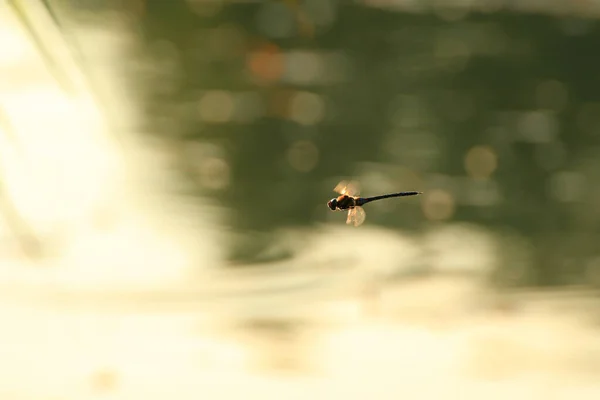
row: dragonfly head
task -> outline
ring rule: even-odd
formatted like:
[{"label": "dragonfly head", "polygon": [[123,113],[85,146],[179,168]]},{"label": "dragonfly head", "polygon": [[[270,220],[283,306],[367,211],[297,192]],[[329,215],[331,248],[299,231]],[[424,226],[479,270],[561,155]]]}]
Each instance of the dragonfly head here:
[{"label": "dragonfly head", "polygon": [[337,207],[337,200],[338,199],[334,198],[329,201],[328,202],[327,204],[330,209],[330,210],[335,211]]}]

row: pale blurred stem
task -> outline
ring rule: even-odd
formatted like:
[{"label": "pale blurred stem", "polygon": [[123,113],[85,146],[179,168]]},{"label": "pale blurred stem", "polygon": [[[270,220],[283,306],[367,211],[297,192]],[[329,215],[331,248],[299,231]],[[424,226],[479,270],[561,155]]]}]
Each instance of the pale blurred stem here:
[{"label": "pale blurred stem", "polygon": [[[40,257],[42,252],[42,245],[34,230],[29,225],[22,217],[13,203],[3,184],[2,185],[4,174],[0,169],[0,212],[8,228],[12,233],[14,237],[18,242],[23,252],[27,257],[34,258]],[[9,141],[18,147],[17,136],[12,125],[3,110],[0,107],[0,122],[1,132],[8,136]]]}]

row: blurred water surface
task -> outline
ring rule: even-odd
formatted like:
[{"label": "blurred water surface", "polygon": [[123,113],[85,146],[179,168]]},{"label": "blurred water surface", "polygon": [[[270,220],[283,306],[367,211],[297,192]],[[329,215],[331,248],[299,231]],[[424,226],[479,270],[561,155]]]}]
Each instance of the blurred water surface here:
[{"label": "blurred water surface", "polygon": [[[1,204],[0,396],[4,399],[140,399],[333,398],[356,399],[440,398],[595,399],[600,395],[600,357],[597,232],[598,86],[594,5],[575,7],[560,1],[534,14],[508,13],[486,1],[425,7],[423,2],[252,2],[136,0],[131,2],[0,0],[0,144]],[[345,216],[327,211],[325,203],[340,178],[358,178],[364,194],[423,189],[424,197],[369,205],[366,224],[357,229],[344,225]]]}]

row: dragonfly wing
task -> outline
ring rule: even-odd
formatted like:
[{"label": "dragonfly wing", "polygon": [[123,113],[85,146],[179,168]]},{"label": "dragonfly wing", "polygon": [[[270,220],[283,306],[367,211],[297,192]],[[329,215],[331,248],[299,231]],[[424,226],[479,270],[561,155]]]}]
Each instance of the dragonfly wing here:
[{"label": "dragonfly wing", "polygon": [[343,180],[334,188],[334,191],[340,194],[354,197],[359,195],[360,191],[358,184],[356,182],[352,182]]},{"label": "dragonfly wing", "polygon": [[347,215],[346,224],[349,224],[353,223],[355,211],[355,209],[349,209]]},{"label": "dragonfly wing", "polygon": [[354,210],[353,217],[353,223],[355,227],[356,227],[360,225],[365,221],[366,215],[366,214],[363,208],[359,206],[355,206],[353,210]]},{"label": "dragonfly wing", "polygon": [[348,181],[344,180],[342,180],[335,186],[334,191],[340,194],[346,194],[347,187],[349,183]]},{"label": "dragonfly wing", "polygon": [[358,206],[356,206],[348,211],[348,213],[346,223],[348,224],[352,224],[356,227],[362,224],[366,218],[366,214],[363,208]]}]

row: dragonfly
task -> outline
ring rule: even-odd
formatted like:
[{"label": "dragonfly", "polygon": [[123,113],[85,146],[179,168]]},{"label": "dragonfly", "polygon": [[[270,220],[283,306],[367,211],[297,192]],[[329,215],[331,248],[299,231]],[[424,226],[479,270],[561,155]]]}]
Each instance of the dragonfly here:
[{"label": "dragonfly", "polygon": [[414,191],[401,192],[369,197],[359,197],[360,192],[357,184],[352,182],[344,181],[340,181],[333,190],[341,195],[337,197],[329,200],[327,204],[330,210],[335,211],[348,211],[346,222],[348,224],[352,224],[356,227],[362,224],[366,218],[366,214],[362,206],[370,202],[383,199],[397,197],[412,196],[422,194],[422,192]]}]

